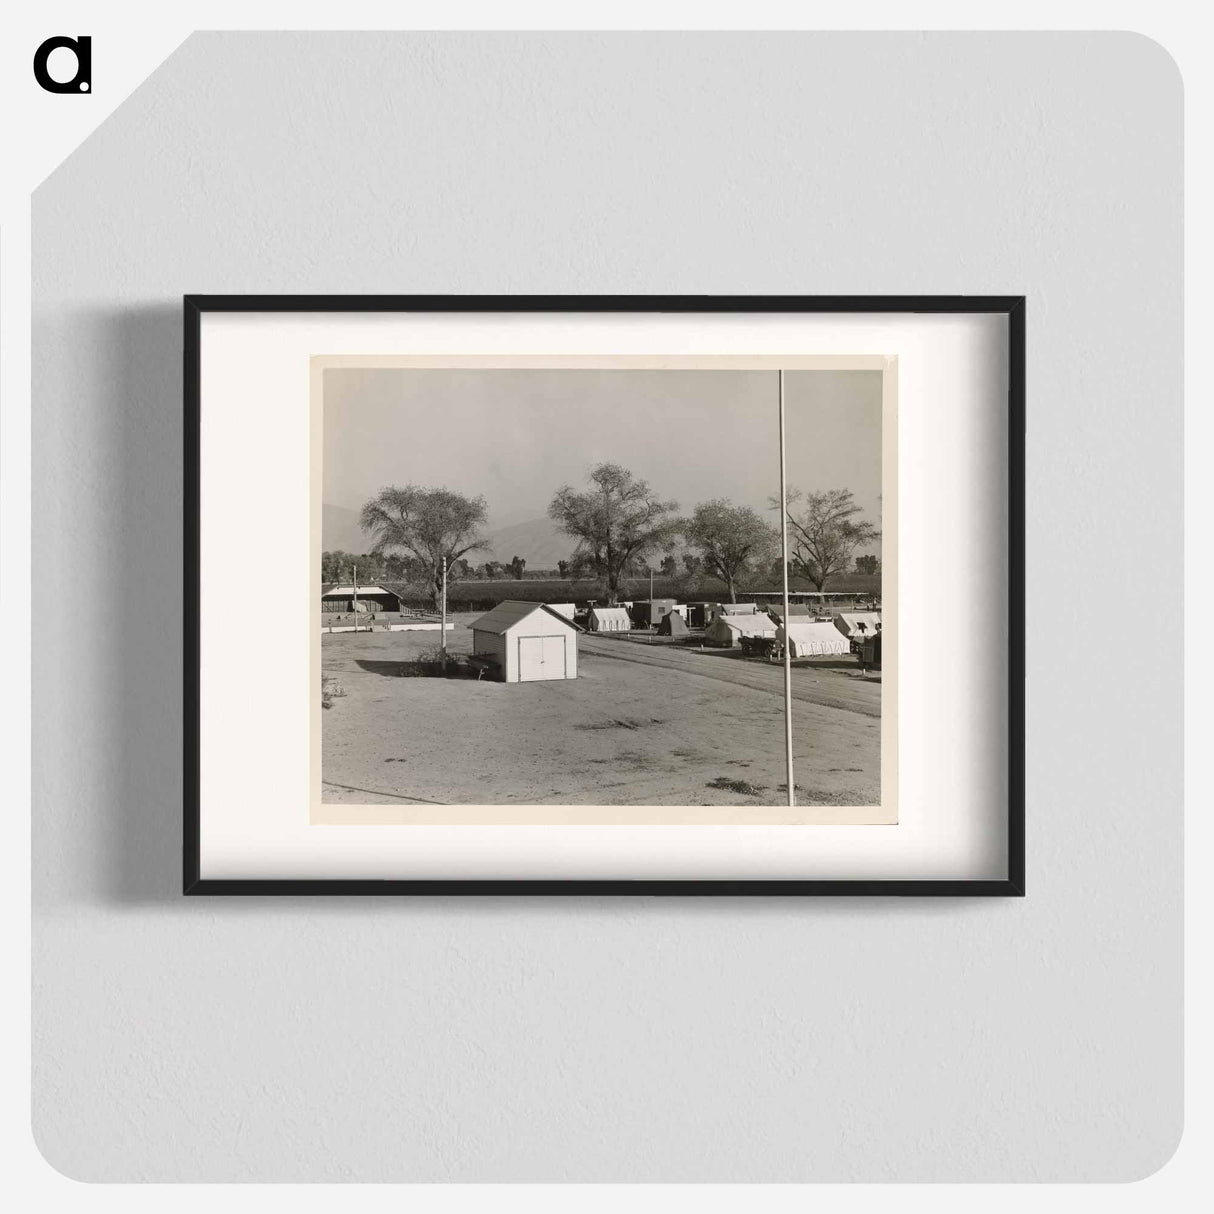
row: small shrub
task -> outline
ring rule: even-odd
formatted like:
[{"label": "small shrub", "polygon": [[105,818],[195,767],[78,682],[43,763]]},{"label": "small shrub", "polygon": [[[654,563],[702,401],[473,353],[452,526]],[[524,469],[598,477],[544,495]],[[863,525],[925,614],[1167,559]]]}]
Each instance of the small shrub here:
[{"label": "small shrub", "polygon": [[764,786],[754,785],[746,781],[730,779],[724,776],[719,776],[707,783],[706,787],[734,792],[740,795],[753,796],[760,795],[764,790]]},{"label": "small shrub", "polygon": [[327,709],[331,708],[335,699],[346,696],[346,691],[335,679],[329,676],[322,676],[322,708]]},{"label": "small shrub", "polygon": [[417,674],[422,677],[463,677],[471,673],[466,661],[462,656],[447,653],[445,669],[441,647],[422,651],[416,661]]}]

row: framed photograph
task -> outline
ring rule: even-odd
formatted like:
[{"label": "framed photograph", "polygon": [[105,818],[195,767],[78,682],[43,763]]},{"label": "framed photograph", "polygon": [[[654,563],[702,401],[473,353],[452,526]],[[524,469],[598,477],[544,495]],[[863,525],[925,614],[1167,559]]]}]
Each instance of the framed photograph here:
[{"label": "framed photograph", "polygon": [[517,893],[1022,895],[1024,891],[1023,700],[1025,309],[1022,297],[185,297],[185,752],[184,889],[187,894]]}]

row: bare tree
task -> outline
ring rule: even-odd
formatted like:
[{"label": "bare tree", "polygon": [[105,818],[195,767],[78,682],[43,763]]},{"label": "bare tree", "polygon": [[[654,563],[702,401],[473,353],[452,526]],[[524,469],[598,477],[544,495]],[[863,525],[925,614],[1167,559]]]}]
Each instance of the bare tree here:
[{"label": "bare tree", "polygon": [[[846,571],[856,548],[878,541],[881,533],[877,526],[858,517],[863,513],[851,490],[836,489],[817,492],[789,491],[786,505],[790,550],[790,561],[793,571],[805,576],[820,592],[831,577]],[[773,509],[779,509],[778,499],[773,499]],[[794,508],[803,502],[799,511]]]},{"label": "bare tree", "polygon": [[605,585],[610,605],[619,601],[622,578],[627,567],[638,565],[651,553],[672,547],[683,523],[676,517],[677,502],[660,500],[645,482],[617,464],[598,464],[590,473],[591,488],[581,493],[566,484],[555,493],[547,514],[568,534],[578,541],[573,560],[574,570],[590,569]]},{"label": "bare tree", "polygon": [[731,602],[736,602],[737,580],[749,566],[766,562],[774,551],[777,539],[776,531],[751,507],[735,506],[722,498],[699,504],[687,524],[685,533],[689,544],[700,552],[705,571],[721,579],[726,585]]},{"label": "bare tree", "polygon": [[395,550],[409,554],[420,564],[430,585],[432,602],[436,605],[441,591],[443,558],[448,562],[448,582],[456,580],[467,567],[465,563],[457,568],[455,562],[470,552],[488,547],[478,530],[487,520],[486,504],[482,497],[470,498],[443,488],[434,489],[410,485],[402,488],[390,485],[364,505],[360,513],[360,527],[375,538],[371,553],[380,554]]}]

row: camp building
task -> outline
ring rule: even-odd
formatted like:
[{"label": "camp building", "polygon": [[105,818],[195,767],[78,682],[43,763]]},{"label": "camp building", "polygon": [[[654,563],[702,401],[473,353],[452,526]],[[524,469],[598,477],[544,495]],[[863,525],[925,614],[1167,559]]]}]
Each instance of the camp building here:
[{"label": "camp building", "polygon": [[390,612],[401,612],[401,602],[398,594],[378,584],[354,585],[322,585],[321,602],[322,612],[352,613],[357,600],[359,613]]},{"label": "camp building", "polygon": [[635,602],[632,609],[632,618],[639,629],[658,625],[663,617],[676,607],[676,600],[672,598],[656,598],[654,599]]},{"label": "camp building", "polygon": [[705,634],[705,640],[716,646],[731,647],[740,644],[743,637],[765,637],[775,639],[776,625],[767,614],[752,613],[743,615],[731,615],[719,614],[714,617]]},{"label": "camp building", "polygon": [[542,603],[507,600],[473,622],[473,654],[491,658],[499,665],[501,680],[507,683],[572,679],[577,678],[577,635],[582,629],[559,612]]}]

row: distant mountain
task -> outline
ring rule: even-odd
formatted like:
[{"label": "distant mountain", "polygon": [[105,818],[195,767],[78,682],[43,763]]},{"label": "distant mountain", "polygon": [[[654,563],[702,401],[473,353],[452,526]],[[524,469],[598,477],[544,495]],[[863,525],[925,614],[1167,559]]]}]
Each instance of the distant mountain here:
[{"label": "distant mountain", "polygon": [[[507,564],[516,555],[522,557],[531,568],[556,568],[558,561],[570,557],[576,542],[558,530],[550,520],[541,518],[486,532],[490,551],[470,554],[470,559],[477,565],[490,558]],[[358,525],[358,511],[325,502],[322,519],[322,550],[361,553],[369,551],[372,540]]]},{"label": "distant mountain", "polygon": [[487,532],[490,551],[471,554],[469,558],[477,565],[489,559],[508,564],[516,555],[524,559],[530,569],[555,569],[559,561],[569,559],[576,545],[576,540],[562,532],[552,520],[540,518]]},{"label": "distant mountain", "polygon": [[325,503],[322,512],[322,551],[343,551],[359,554],[367,551],[370,546],[370,540],[358,525],[358,511]]},{"label": "distant mountain", "polygon": [[[490,558],[508,564],[516,554],[525,560],[529,569],[556,569],[560,560],[568,560],[575,550],[577,541],[562,531],[550,520],[541,518],[498,529],[487,534],[491,552],[472,554],[471,558],[476,565]],[[676,541],[672,550],[678,559],[687,549],[681,541]],[[650,558],[655,566],[660,563],[662,552]]]}]

